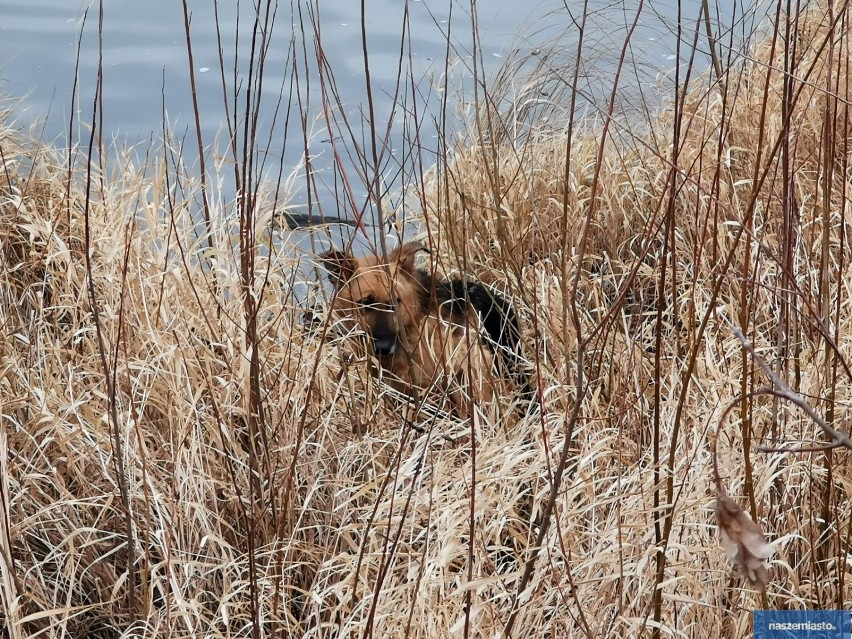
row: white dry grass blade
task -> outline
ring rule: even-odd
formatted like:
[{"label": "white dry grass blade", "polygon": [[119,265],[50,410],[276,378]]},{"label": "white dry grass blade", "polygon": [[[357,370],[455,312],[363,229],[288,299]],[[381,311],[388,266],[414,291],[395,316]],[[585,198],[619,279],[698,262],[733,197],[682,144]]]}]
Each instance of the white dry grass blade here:
[{"label": "white dry grass blade", "polygon": [[[17,576],[18,568],[15,564],[12,554],[12,505],[9,487],[8,456],[8,437],[4,426],[0,431],[0,506],[2,510],[0,514],[0,567],[0,600],[3,604],[4,616],[4,624],[9,634],[9,639],[17,639],[21,636],[20,632],[22,625],[21,602],[20,598],[23,593],[18,592]],[[0,398],[0,423],[3,423],[4,403]]]}]

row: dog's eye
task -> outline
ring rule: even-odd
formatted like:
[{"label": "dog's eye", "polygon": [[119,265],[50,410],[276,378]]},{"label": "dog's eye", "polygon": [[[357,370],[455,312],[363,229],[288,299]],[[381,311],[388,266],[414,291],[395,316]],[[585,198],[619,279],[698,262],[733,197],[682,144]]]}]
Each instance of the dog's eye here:
[{"label": "dog's eye", "polygon": [[358,299],[358,304],[365,307],[374,305],[376,301],[374,295],[369,295],[359,300]]}]

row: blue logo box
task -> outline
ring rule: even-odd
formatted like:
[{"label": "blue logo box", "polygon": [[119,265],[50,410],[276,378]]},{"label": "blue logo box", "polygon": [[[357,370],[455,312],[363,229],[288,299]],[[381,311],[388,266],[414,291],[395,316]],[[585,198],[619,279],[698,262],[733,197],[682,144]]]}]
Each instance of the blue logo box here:
[{"label": "blue logo box", "polygon": [[794,611],[790,610],[774,611],[758,610],[753,612],[753,621],[754,639],[852,639],[852,612],[840,610],[816,611]]}]

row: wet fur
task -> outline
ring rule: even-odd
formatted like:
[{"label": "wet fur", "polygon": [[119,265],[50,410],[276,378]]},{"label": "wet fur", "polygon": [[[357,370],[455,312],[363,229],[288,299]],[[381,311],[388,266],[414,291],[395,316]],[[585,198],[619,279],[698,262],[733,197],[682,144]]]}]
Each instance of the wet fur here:
[{"label": "wet fur", "polygon": [[[529,377],[522,365],[520,330],[514,309],[506,299],[477,282],[460,278],[437,280],[429,273],[415,266],[416,254],[423,249],[419,244],[406,244],[396,249],[385,262],[375,255],[360,259],[333,249],[319,257],[330,273],[335,289],[333,308],[335,313],[356,323],[365,332],[382,369],[391,374],[390,383],[411,395],[412,388],[425,389],[435,384],[449,397],[454,413],[467,414],[466,398],[471,386],[477,389],[479,397],[488,401],[496,391],[495,382],[514,379],[527,405],[534,399]],[[467,354],[467,329],[481,327],[481,341],[474,332],[471,353]]]}]

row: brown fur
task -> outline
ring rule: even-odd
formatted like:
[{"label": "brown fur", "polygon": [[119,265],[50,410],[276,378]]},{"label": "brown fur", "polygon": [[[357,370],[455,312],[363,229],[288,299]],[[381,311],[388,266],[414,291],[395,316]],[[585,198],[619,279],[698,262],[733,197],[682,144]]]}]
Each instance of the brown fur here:
[{"label": "brown fur", "polygon": [[494,356],[480,341],[477,328],[479,319],[474,311],[461,314],[449,304],[438,305],[435,301],[431,275],[415,267],[416,254],[423,249],[418,244],[406,244],[393,251],[386,263],[377,255],[359,259],[339,251],[330,251],[320,256],[330,275],[335,288],[333,313],[354,322],[368,337],[367,341],[380,366],[392,385],[410,395],[432,388],[449,400],[451,411],[459,415],[470,415],[470,396],[490,405],[495,390],[493,376]]}]

